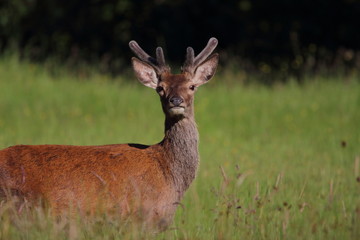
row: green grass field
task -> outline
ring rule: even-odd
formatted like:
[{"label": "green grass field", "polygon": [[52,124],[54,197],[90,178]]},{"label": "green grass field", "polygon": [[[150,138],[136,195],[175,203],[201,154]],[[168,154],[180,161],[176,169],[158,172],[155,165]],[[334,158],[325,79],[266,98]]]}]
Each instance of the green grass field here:
[{"label": "green grass field", "polygon": [[[174,224],[165,232],[158,234],[143,233],[130,225],[108,216],[100,216],[92,220],[75,219],[55,221],[39,208],[25,215],[15,214],[8,203],[2,202],[0,206],[0,239],[184,239],[360,239],[360,81],[354,77],[345,79],[308,78],[302,86],[292,82],[269,87],[253,84],[245,86],[226,75],[220,73],[208,84],[199,88],[195,103],[197,123],[199,127],[201,164],[197,176],[178,209]],[[63,73],[52,76],[41,66],[17,61],[15,57],[2,57],[0,61],[0,148],[18,144],[54,144],[95,145],[132,142],[146,144],[158,143],[163,137],[163,116],[158,97],[154,91],[141,85],[133,76],[131,80],[122,78],[110,79],[105,76],[94,74],[89,79],[79,78]]]}]

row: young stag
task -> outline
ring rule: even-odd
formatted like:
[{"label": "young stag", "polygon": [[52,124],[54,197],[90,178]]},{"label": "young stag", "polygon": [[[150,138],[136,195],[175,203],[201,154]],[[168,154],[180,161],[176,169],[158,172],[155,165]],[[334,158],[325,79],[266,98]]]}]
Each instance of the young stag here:
[{"label": "young stag", "polygon": [[195,57],[192,47],[187,48],[186,60],[180,74],[171,74],[169,66],[165,62],[163,51],[159,46],[156,50],[156,58],[149,56],[134,40],[128,44],[138,58],[132,57],[132,66],[139,81],[146,86],[155,89],[159,95],[165,117],[165,137],[160,143],[149,146],[137,144],[120,144],[96,146],[36,145],[19,145],[0,150],[0,196],[15,195],[29,202],[37,202],[42,198],[51,208],[55,214],[60,214],[71,209],[76,209],[83,213],[93,213],[99,209],[108,212],[120,211],[121,216],[141,216],[141,220],[146,223],[155,224],[162,228],[166,226],[171,222],[177,206],[183,195],[195,177],[199,162],[198,145],[198,133],[194,117],[194,94],[197,88],[211,79],[215,72],[218,62],[218,54],[211,54],[217,45],[218,40],[212,37],[202,52]]}]

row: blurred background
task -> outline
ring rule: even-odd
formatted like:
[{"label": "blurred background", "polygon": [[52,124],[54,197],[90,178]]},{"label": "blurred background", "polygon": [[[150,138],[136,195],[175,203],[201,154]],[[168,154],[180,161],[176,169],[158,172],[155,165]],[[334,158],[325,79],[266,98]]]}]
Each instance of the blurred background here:
[{"label": "blurred background", "polygon": [[[306,74],[335,74],[347,75],[357,73],[360,66],[360,0],[308,0],[298,1],[276,0],[104,0],[74,0],[70,1],[50,0],[0,0],[0,53],[17,52],[20,58],[38,62],[53,62],[55,67],[60,62],[76,71],[80,65],[95,67],[101,72],[113,75],[121,74],[129,65],[129,59],[132,55],[128,47],[128,42],[133,39],[138,41],[145,50],[153,54],[156,46],[163,46],[169,63],[182,64],[187,46],[193,46],[196,52],[202,49],[210,37],[216,37],[220,40],[218,50],[221,54],[222,67],[229,71],[257,74],[259,79],[264,82],[285,81],[291,76],[300,81]],[[173,71],[180,71],[177,66]]]}]

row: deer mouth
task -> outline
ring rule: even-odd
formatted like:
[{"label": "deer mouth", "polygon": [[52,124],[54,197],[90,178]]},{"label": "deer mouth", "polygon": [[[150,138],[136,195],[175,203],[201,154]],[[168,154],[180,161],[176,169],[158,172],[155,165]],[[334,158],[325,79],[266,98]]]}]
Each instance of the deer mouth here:
[{"label": "deer mouth", "polygon": [[168,111],[171,116],[180,115],[184,115],[185,111],[185,107],[179,106],[173,106],[175,107],[170,107]]}]

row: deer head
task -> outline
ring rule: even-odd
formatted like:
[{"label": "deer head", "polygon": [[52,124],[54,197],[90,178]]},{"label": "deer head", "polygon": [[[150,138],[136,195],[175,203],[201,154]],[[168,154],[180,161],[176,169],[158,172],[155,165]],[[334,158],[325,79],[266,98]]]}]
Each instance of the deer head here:
[{"label": "deer head", "polygon": [[181,74],[171,74],[170,67],[166,64],[162,48],[158,47],[156,50],[156,59],[147,54],[135,41],[131,41],[129,45],[131,49],[137,56],[132,58],[132,63],[137,79],[145,86],[155,89],[159,95],[161,100],[163,110],[167,118],[175,118],[179,119],[193,116],[193,102],[194,94],[198,87],[211,79],[215,73],[219,58],[217,53],[210,55],[216,47],[218,42],[216,38],[211,38],[205,48],[195,57],[193,48],[189,47],[187,49],[186,59],[184,65],[183,65]]}]

